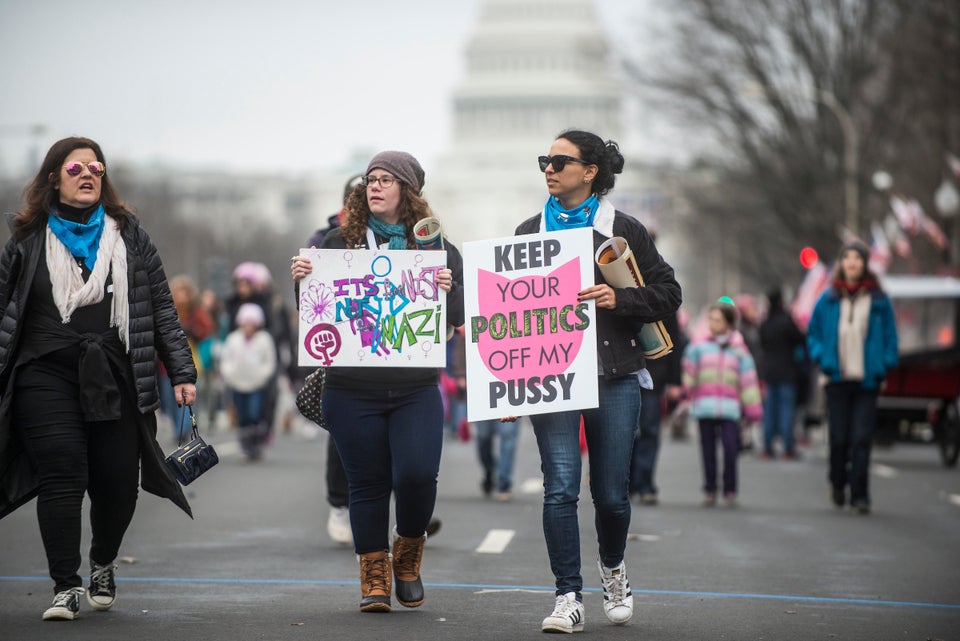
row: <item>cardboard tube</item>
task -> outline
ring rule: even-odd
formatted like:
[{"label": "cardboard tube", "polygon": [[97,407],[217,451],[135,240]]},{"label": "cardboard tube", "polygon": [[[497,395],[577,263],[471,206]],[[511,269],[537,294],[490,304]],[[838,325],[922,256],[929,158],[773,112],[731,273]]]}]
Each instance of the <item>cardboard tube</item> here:
[{"label": "cardboard tube", "polygon": [[419,249],[425,250],[440,249],[444,249],[440,221],[434,217],[428,217],[418,221],[413,227],[414,239]]}]

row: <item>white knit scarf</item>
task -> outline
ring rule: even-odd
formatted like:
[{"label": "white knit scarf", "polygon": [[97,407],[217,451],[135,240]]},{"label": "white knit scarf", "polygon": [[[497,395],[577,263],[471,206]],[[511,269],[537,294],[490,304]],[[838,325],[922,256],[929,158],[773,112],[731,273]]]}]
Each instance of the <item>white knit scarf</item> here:
[{"label": "white knit scarf", "polygon": [[119,338],[129,352],[129,320],[126,248],[119,231],[117,222],[108,216],[105,220],[94,267],[87,281],[83,281],[81,269],[65,245],[57,238],[48,225],[46,229],[46,261],[51,280],[53,298],[64,324],[69,323],[73,312],[80,307],[98,303],[104,299],[106,279],[111,271],[113,275],[113,293],[110,326],[118,328]]}]

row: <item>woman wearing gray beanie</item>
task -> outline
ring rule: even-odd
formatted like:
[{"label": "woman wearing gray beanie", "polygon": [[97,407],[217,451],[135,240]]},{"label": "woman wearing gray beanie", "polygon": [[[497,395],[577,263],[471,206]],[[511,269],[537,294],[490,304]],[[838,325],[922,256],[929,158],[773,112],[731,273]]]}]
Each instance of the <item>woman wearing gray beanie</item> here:
[{"label": "woman wearing gray beanie", "polygon": [[[322,404],[325,421],[343,461],[349,485],[349,510],[355,550],[360,559],[361,612],[390,612],[393,588],[399,604],[415,608],[425,601],[420,569],[426,531],[435,505],[443,431],[443,408],[438,383],[438,368],[327,367]],[[347,198],[342,225],[325,236],[321,249],[416,249],[413,231],[415,223],[434,214],[421,194],[425,173],[416,158],[403,151],[384,151],[373,157],[362,180]],[[446,292],[446,322],[456,327],[464,324],[462,258],[454,245],[444,239],[447,261],[436,280]],[[311,271],[309,259],[297,258],[291,268],[296,281]],[[391,558],[389,524],[390,493],[395,494],[396,524]]]},{"label": "woman wearing gray beanie", "polygon": [[807,339],[810,356],[829,380],[825,388],[829,426],[829,480],[832,490],[832,502],[840,509],[848,502],[847,489],[849,485],[849,504],[858,514],[870,514],[871,502],[868,483],[871,450],[879,391],[888,370],[896,366],[898,358],[898,341],[892,304],[868,265],[869,250],[861,242],[845,244],[836,264],[832,286],[825,291],[815,305],[809,324]]}]

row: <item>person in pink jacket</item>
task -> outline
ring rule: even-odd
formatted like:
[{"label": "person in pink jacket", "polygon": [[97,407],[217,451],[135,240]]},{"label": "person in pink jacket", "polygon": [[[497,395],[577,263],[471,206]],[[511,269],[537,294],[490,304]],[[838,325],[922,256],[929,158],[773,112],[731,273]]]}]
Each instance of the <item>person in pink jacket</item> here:
[{"label": "person in pink jacket", "polygon": [[735,507],[738,489],[737,464],[739,445],[739,422],[743,419],[756,423],[762,419],[761,397],[755,364],[742,336],[736,329],[736,311],[732,304],[717,302],[710,307],[708,315],[709,337],[690,344],[684,352],[682,363],[684,389],[691,402],[691,413],[698,419],[704,477],[705,507],[717,505],[717,438],[721,440],[724,460],[722,489],[726,506]]}]

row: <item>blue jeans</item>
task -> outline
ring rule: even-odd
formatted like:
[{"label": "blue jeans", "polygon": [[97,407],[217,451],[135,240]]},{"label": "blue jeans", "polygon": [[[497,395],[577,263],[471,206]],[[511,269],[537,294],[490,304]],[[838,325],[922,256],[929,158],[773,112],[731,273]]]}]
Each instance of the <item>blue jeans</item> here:
[{"label": "blue jeans", "polygon": [[[474,424],[478,455],[484,470],[484,476],[483,487],[486,494],[495,488],[499,492],[510,492],[512,488],[513,472],[519,429],[519,421],[503,422],[496,419],[492,419],[478,422]],[[499,456],[495,456],[493,446],[494,434],[499,439]]]},{"label": "blue jeans", "polygon": [[448,427],[449,434],[455,436],[457,435],[462,422],[466,421],[467,413],[466,400],[455,396],[450,399],[451,408],[450,411],[450,419]]},{"label": "blue jeans", "polygon": [[327,446],[327,465],[326,469],[327,501],[331,507],[340,508],[348,507],[349,501],[349,494],[348,483],[342,461],[333,438],[329,438]]},{"label": "blue jeans", "polygon": [[787,382],[772,382],[767,384],[764,405],[763,425],[764,429],[764,451],[769,454],[773,454],[773,445],[775,438],[780,436],[785,454],[794,454],[794,444],[793,433],[796,398],[796,384]]},{"label": "blue jeans", "polygon": [[555,576],[557,596],[572,591],[579,594],[582,590],[580,539],[577,506],[580,490],[582,464],[579,446],[579,427],[582,414],[588,450],[590,491],[593,499],[600,560],[607,567],[616,567],[623,559],[631,514],[628,488],[633,438],[640,411],[641,400],[639,383],[635,377],[630,376],[611,380],[599,379],[599,408],[561,412],[531,416],[541,458],[541,468],[544,478],[543,528],[551,567]]},{"label": "blue jeans", "polygon": [[852,505],[870,505],[869,482],[869,468],[873,435],[875,431],[878,390],[864,390],[859,380],[827,384],[825,388],[829,427],[829,443],[830,457],[829,480],[834,489],[841,490],[850,485],[850,501]]},{"label": "blue jeans", "polygon": [[438,386],[423,386],[397,390],[325,389],[322,401],[324,417],[342,460],[349,485],[349,511],[356,553],[361,554],[389,549],[390,496],[394,492],[396,505],[396,530],[401,537],[418,537],[425,533],[435,505],[443,434],[443,406]]},{"label": "blue jeans", "polygon": [[641,406],[638,425],[633,444],[631,471],[629,488],[631,494],[651,494],[656,495],[658,491],[654,481],[655,468],[660,444],[660,428],[662,416],[660,393],[657,391],[640,388]]},{"label": "blue jeans", "polygon": [[237,415],[237,432],[241,448],[244,454],[249,457],[259,457],[266,442],[267,432],[267,422],[264,415],[267,393],[266,388],[249,392],[232,391],[232,399]]},{"label": "blue jeans", "polygon": [[159,399],[162,413],[171,419],[173,426],[173,436],[177,441],[188,440],[187,437],[191,434],[192,428],[190,421],[184,416],[187,410],[184,406],[178,405],[175,395],[173,387],[166,373],[158,373],[157,381],[159,394]]}]

